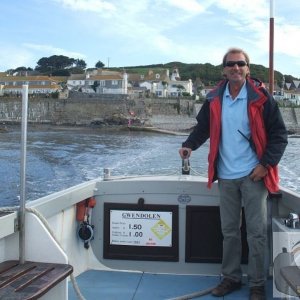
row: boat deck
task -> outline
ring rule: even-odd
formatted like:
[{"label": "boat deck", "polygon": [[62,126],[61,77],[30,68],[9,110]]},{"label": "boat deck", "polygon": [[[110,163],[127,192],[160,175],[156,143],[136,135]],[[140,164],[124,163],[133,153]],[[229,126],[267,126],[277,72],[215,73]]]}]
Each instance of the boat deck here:
[{"label": "boat deck", "polygon": [[[89,270],[78,276],[76,280],[85,299],[90,300],[96,300],[100,299],[111,300],[154,300],[175,299],[181,296],[194,293],[211,288],[217,285],[220,280],[220,276],[181,275],[159,274],[106,271]],[[241,289],[230,294],[224,297],[215,297],[209,294],[202,296],[198,296],[192,299],[208,300],[211,299],[239,300],[248,299],[249,295],[249,289],[246,283]],[[272,292],[272,280],[268,280],[267,287],[267,299],[273,299]],[[71,283],[69,283],[69,300],[77,300],[75,292]]]}]

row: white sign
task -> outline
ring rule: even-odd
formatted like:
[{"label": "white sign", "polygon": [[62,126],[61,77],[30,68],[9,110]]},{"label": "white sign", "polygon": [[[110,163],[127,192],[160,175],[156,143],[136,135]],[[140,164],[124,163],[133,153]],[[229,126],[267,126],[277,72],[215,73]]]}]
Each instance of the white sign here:
[{"label": "white sign", "polygon": [[110,245],[148,246],[172,247],[172,212],[150,211],[139,211],[135,210],[131,211],[125,210],[110,210]]}]

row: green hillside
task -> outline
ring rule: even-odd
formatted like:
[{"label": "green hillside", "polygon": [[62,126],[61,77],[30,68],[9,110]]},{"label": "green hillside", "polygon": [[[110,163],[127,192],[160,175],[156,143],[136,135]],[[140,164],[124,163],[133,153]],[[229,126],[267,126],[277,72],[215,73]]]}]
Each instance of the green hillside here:
[{"label": "green hillside", "polygon": [[[171,71],[175,66],[179,69],[179,73],[182,80],[192,79],[193,81],[198,78],[206,85],[213,85],[217,82],[222,79],[222,65],[215,66],[209,63],[201,64],[188,64],[180,62],[170,62],[165,64],[158,64],[138,66],[131,66],[119,68],[113,68],[119,70],[123,70],[125,69],[127,73],[133,73],[144,74],[150,69],[156,70],[168,69]],[[251,64],[250,67],[251,72],[251,76],[257,78],[266,83],[268,82],[269,74],[269,69],[261,65]],[[290,75],[283,74],[275,70],[274,75],[274,79],[280,88],[281,87],[283,78],[285,75],[285,82],[290,83],[294,80],[300,80]]]}]

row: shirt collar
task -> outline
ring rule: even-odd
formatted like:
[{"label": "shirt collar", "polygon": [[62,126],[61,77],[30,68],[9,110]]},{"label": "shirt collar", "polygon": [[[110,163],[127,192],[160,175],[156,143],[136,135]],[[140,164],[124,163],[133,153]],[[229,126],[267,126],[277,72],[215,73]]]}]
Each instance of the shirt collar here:
[{"label": "shirt collar", "polygon": [[[236,100],[240,99],[244,99],[247,98],[247,92],[246,85],[246,81],[245,81],[239,93],[236,98]],[[224,94],[225,97],[231,98],[231,96],[229,90],[229,82],[227,82]]]}]

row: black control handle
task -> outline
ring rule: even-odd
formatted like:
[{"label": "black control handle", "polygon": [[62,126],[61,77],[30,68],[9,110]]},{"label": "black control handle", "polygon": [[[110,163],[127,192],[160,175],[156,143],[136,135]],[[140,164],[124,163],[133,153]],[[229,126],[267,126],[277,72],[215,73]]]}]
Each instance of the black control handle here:
[{"label": "black control handle", "polygon": [[188,156],[189,153],[188,150],[184,150],[183,153],[184,158],[182,160],[182,174],[185,175],[189,175],[190,173],[190,164]]}]

